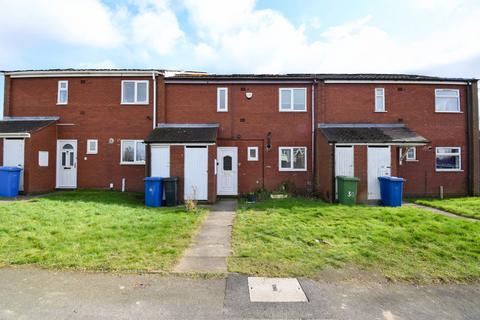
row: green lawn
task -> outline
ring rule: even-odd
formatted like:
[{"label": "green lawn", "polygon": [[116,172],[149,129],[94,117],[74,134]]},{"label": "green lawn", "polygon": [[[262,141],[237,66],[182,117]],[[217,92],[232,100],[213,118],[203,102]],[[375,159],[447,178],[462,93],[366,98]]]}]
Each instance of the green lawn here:
[{"label": "green lawn", "polygon": [[171,269],[184,250],[189,244],[192,236],[204,216],[203,211],[199,214],[185,212],[183,208],[144,208],[142,194],[86,190],[61,193],[28,201],[10,202],[0,202],[0,265],[32,264],[46,267],[61,268],[70,268],[86,270],[145,271],[167,271]]},{"label": "green lawn", "polygon": [[415,200],[415,203],[433,207],[453,213],[461,215],[480,219],[480,197],[466,197],[462,198],[454,198],[439,200],[441,199],[421,199]]},{"label": "green lawn", "polygon": [[437,215],[421,209],[411,208],[393,208],[358,206],[353,207],[325,204],[318,201],[298,199],[270,200],[252,205],[246,205],[239,209],[233,231],[233,255],[229,260],[229,271],[266,276],[304,276],[317,278],[325,268],[330,267],[340,270],[352,266],[362,271],[373,271],[395,280],[406,280],[419,282],[480,280],[480,224]]}]

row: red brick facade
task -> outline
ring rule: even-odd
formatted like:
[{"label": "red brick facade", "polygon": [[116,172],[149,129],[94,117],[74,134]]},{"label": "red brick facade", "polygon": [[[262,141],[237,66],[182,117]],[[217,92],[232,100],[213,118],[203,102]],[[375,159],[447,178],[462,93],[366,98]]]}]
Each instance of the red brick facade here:
[{"label": "red brick facade", "polygon": [[[371,123],[388,124],[401,123],[431,141],[428,145],[417,147],[417,161],[398,163],[398,147],[391,146],[392,174],[406,178],[405,193],[409,196],[437,195],[441,185],[447,195],[463,195],[468,193],[469,157],[467,102],[467,85],[412,83],[331,83],[320,81],[234,81],[212,83],[191,81],[185,82],[165,81],[161,75],[155,77],[157,87],[154,91],[152,77],[117,76],[53,77],[34,77],[10,78],[7,74],[5,82],[5,115],[19,117],[60,116],[59,122],[32,135],[25,143],[25,170],[26,192],[43,192],[55,189],[56,139],[76,139],[78,144],[77,167],[77,188],[109,188],[111,183],[115,189],[120,190],[124,178],[127,191],[143,191],[143,179],[148,172],[145,165],[120,165],[122,139],[144,140],[153,128],[153,101],[156,97],[156,123],[219,123],[217,143],[208,147],[208,189],[209,201],[215,201],[217,192],[214,160],[217,155],[216,147],[233,146],[238,148],[238,193],[242,194],[262,188],[273,190],[286,181],[293,183],[299,193],[314,193],[331,200],[333,196],[334,149],[319,132],[315,133],[315,153],[312,149],[312,125],[316,126],[320,123]],[[121,105],[121,80],[149,80],[149,103],[145,105]],[[435,172],[435,150],[438,146],[461,147],[462,172]],[[279,112],[279,88],[306,88],[307,112]],[[279,153],[280,147],[307,147],[306,171],[279,171]],[[435,113],[435,90],[439,88],[459,89],[461,113]],[[359,199],[367,199],[367,145],[356,145],[354,151],[355,175],[359,177]],[[180,177],[179,194],[183,199],[184,145],[170,145],[170,175]],[[68,105],[57,105],[57,84],[59,80],[68,80]],[[228,88],[228,112],[217,112],[217,91],[219,87]],[[385,88],[385,100],[386,112],[379,113],[374,110],[375,91],[377,87]],[[49,167],[38,168],[38,151],[49,150]],[[98,154],[87,154],[87,139],[98,139]],[[247,147],[258,147],[258,161],[248,161]],[[312,119],[312,102],[314,106],[315,119]],[[247,92],[253,94],[249,99]]]}]

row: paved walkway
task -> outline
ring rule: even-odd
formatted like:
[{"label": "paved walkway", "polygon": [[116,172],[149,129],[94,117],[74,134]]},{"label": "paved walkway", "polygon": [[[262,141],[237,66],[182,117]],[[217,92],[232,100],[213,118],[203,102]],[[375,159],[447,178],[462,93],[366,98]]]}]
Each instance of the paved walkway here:
[{"label": "paved walkway", "polygon": [[181,277],[169,277],[158,275],[146,275],[72,272],[43,270],[29,267],[14,268],[0,268],[0,320],[29,319],[41,320],[46,319],[197,319],[301,319],[368,320],[455,320],[480,319],[480,284],[459,285],[451,284],[419,286],[401,283],[351,282],[329,283],[298,279],[309,302],[267,303],[249,301],[247,277],[233,274],[221,279],[193,279]]},{"label": "paved walkway", "polygon": [[192,244],[186,251],[182,259],[176,267],[174,271],[180,273],[227,273],[227,267],[226,258],[230,255],[231,251],[230,243],[232,226],[237,202],[236,200],[221,200],[214,205],[210,207],[210,212],[206,220],[201,227]]},{"label": "paved walkway", "polygon": [[427,206],[422,205],[414,203],[404,203],[405,206],[413,207],[426,210],[431,212],[434,213],[453,218],[470,221],[473,222],[479,222],[480,220],[472,218],[462,216],[458,215],[445,211]]}]

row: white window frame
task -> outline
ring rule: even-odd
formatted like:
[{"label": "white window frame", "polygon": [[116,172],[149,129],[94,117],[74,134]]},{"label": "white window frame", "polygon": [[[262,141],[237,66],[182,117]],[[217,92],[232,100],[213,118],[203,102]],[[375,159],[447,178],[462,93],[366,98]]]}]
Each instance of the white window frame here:
[{"label": "white window frame", "polygon": [[[250,161],[257,161],[259,160],[258,151],[259,148],[257,147],[248,147],[247,150],[247,160]],[[251,150],[255,150],[255,157],[251,157],[250,152]]]},{"label": "white window frame", "polygon": [[[218,87],[217,90],[217,112],[228,112],[228,88],[226,87]],[[220,95],[223,90],[225,93],[225,108],[223,109],[221,108],[220,103]]]},{"label": "white window frame", "polygon": [[[307,171],[308,161],[307,151],[308,151],[306,146],[281,146],[279,147],[278,148],[278,167],[279,171]],[[305,151],[305,168],[301,169],[298,169],[293,167],[294,163],[293,158],[293,149],[297,149],[295,148],[303,148]],[[292,158],[290,162],[291,162],[291,167],[289,168],[282,168],[281,163],[281,154],[283,149],[287,149],[291,150],[291,154]]]},{"label": "white window frame", "polygon": [[[460,90],[458,89],[450,89],[444,88],[446,89],[435,89],[435,112],[438,113],[461,113],[460,98]],[[437,107],[437,100],[439,97],[437,96],[438,92],[442,92],[440,91],[452,91],[456,92],[456,94],[458,110],[454,111],[448,111],[438,110]]]},{"label": "white window frame", "polygon": [[[279,88],[279,112],[307,112],[307,88]],[[294,93],[293,95],[294,90],[303,90],[304,92],[304,102],[305,108],[301,110],[294,110]],[[290,109],[282,109],[282,91],[290,91],[291,93]]]},{"label": "white window frame", "polygon": [[[59,80],[57,86],[58,84],[57,93],[57,105],[67,105],[68,103],[68,80]],[[59,94],[63,91],[67,92],[66,93],[66,101],[64,102],[60,101],[61,94]],[[62,83],[66,85],[65,88],[61,88]]]},{"label": "white window frame", "polygon": [[[403,152],[406,152],[405,153],[405,160],[408,161],[417,161],[416,147],[409,147],[404,151],[401,147],[400,150],[400,158],[401,160],[403,156]],[[413,149],[413,158],[411,157],[409,157],[409,153],[407,152],[411,149]]]},{"label": "white window frame", "polygon": [[[435,150],[435,171],[438,172],[460,172],[464,170],[462,170],[461,153],[461,147],[457,146],[451,147],[445,147],[441,146],[443,147],[436,147]],[[438,149],[444,149],[444,148],[448,149],[455,148],[459,150],[459,152],[457,153],[441,153],[440,155],[454,156],[458,156],[459,158],[459,168],[457,169],[438,169],[437,166],[437,162],[436,164],[438,153]]]},{"label": "white window frame", "polygon": [[[385,99],[385,88],[375,88],[375,112],[386,112]],[[378,97],[382,97],[382,100],[383,108],[379,108],[381,107],[377,104],[377,99]]]},{"label": "white window frame", "polygon": [[[144,141],[143,140],[125,139],[123,140],[121,140],[120,153],[120,164],[123,165],[145,165],[145,160],[141,161],[136,161],[137,151],[136,144],[139,143],[144,143]],[[134,161],[123,161],[123,146],[125,142],[133,142],[135,143],[134,152]]]},{"label": "white window frame", "polygon": [[[88,139],[87,142],[87,149],[86,154],[98,154],[98,140],[96,139]],[[90,143],[93,142],[95,143],[95,147],[94,149],[90,149]]]},{"label": "white window frame", "polygon": [[[148,105],[149,103],[149,81],[147,80],[122,80],[121,85],[121,104],[124,105]],[[133,82],[134,84],[134,102],[125,102],[124,99],[124,83],[128,83],[129,82]],[[139,101],[137,100],[137,96],[138,84],[140,84],[141,83],[146,83],[146,101]]]}]

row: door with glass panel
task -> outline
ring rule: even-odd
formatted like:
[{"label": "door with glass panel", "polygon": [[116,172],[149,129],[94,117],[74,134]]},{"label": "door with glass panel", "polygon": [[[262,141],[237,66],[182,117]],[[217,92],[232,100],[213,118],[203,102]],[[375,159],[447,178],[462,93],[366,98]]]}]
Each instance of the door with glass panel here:
[{"label": "door with glass panel", "polygon": [[57,140],[57,171],[56,188],[64,188],[71,189],[77,187],[77,140]]}]

